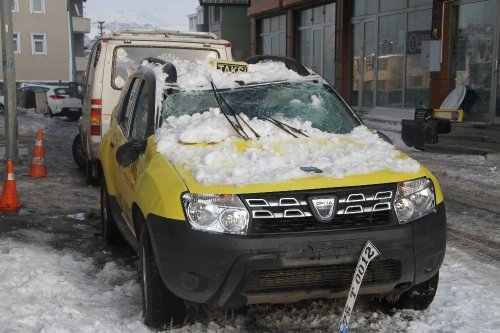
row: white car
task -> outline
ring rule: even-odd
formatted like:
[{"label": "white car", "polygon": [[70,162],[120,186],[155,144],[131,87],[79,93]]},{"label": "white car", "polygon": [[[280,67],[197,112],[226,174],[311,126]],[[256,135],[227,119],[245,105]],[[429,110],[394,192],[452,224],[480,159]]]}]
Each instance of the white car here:
[{"label": "white car", "polygon": [[[70,97],[69,92],[69,88],[65,86],[36,85],[32,84],[24,84],[19,88],[17,90],[17,94],[29,91],[45,90],[47,94],[47,103],[50,116],[65,116],[72,120],[77,120],[80,118],[82,111],[82,104],[79,98]],[[0,112],[3,112],[4,108],[4,96],[0,96]]]}]

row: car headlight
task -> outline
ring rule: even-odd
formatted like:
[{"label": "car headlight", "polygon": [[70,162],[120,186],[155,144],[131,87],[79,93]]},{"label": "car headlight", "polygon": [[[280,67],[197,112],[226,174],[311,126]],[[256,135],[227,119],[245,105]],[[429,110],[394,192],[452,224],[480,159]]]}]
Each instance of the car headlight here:
[{"label": "car headlight", "polygon": [[435,197],[433,184],[431,180],[427,178],[423,178],[414,180],[398,183],[394,204],[396,215],[399,222],[401,224],[413,221],[435,211]]},{"label": "car headlight", "polygon": [[249,214],[246,208],[238,196],[234,195],[202,194],[186,193],[182,197],[183,205],[189,222],[193,228],[200,230],[221,233],[238,234],[242,235],[247,233],[249,218]]}]

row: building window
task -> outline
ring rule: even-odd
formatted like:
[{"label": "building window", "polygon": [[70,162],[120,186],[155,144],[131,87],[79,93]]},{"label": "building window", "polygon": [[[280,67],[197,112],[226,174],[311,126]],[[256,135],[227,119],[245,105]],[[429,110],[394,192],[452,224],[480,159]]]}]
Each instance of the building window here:
[{"label": "building window", "polygon": [[33,34],[31,35],[32,43],[32,54],[40,54],[45,55],[47,54],[46,43],[46,34]]},{"label": "building window", "polygon": [[216,23],[221,21],[221,6],[212,6],[210,7],[211,19],[211,23]]},{"label": "building window", "polygon": [[406,23],[405,14],[394,14],[380,17],[379,21],[378,36],[378,63],[385,62],[384,68],[378,68],[377,74],[378,78],[377,101],[377,106],[403,107],[403,88],[402,84],[404,76],[405,50],[405,29]]},{"label": "building window", "polygon": [[17,12],[15,13],[19,12],[18,0],[11,0],[11,8],[12,12]]},{"label": "building window", "polygon": [[262,19],[260,22],[260,35],[259,33],[260,41],[260,54],[286,56],[286,15],[280,15],[269,18]]},{"label": "building window", "polygon": [[19,54],[21,53],[20,44],[20,37],[19,33],[15,32],[13,34],[13,45],[14,53]]},{"label": "building window", "polygon": [[298,48],[300,61],[307,67],[311,68],[315,72],[321,75],[332,84],[334,83],[334,66],[335,44],[335,3],[331,3],[303,10],[299,12],[298,43]]},{"label": "building window", "polygon": [[43,0],[31,0],[31,13],[45,13],[45,1]]},{"label": "building window", "polygon": [[431,36],[432,18],[432,9],[420,11],[415,11],[408,13],[407,34],[406,59],[406,76],[405,99],[405,107],[417,107],[423,105],[427,105],[429,100],[429,94],[430,72],[421,65],[422,53],[422,41],[430,40]]}]

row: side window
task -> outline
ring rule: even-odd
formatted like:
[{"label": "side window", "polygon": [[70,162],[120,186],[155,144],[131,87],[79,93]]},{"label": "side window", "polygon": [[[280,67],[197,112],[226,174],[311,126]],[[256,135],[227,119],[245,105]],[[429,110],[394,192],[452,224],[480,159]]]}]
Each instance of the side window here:
[{"label": "side window", "polygon": [[132,83],[131,83],[121,106],[122,108],[119,115],[118,120],[119,123],[125,136],[128,136],[130,126],[133,112],[135,108],[135,105],[137,101],[137,94],[141,80],[136,77]]},{"label": "side window", "polygon": [[88,62],[87,67],[85,82],[85,88],[84,92],[85,96],[85,100],[90,98],[93,76],[94,77],[95,68],[97,65],[100,56],[101,50],[101,43],[96,43],[93,47],[92,49],[91,56]]},{"label": "side window", "polygon": [[132,125],[130,133],[130,139],[135,140],[141,140],[145,138],[146,134],[148,115],[148,100],[149,102],[148,86],[143,83],[142,88],[137,99],[134,112],[133,117]]}]

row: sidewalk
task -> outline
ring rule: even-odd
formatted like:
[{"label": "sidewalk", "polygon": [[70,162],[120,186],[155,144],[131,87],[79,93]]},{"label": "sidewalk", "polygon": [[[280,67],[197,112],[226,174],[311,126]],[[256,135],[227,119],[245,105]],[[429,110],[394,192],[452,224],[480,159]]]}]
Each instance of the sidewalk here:
[{"label": "sidewalk", "polygon": [[[429,152],[436,152],[448,154],[464,154],[481,155],[485,156],[487,160],[500,162],[500,125],[481,124],[469,122],[464,123],[452,123],[452,128],[451,133],[445,134],[439,134],[439,140],[437,144],[429,144],[425,146],[425,150]],[[401,139],[401,121],[405,119],[413,120],[415,109],[410,109],[376,107],[368,112],[360,112],[358,114],[365,124],[370,128],[384,132],[392,132],[391,138],[398,134]],[[396,145],[405,144],[401,141],[401,143],[395,142]]]}]

